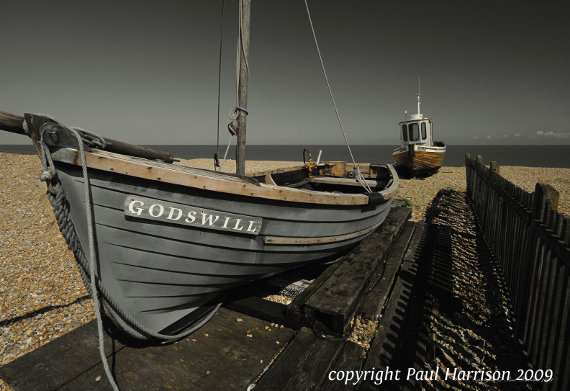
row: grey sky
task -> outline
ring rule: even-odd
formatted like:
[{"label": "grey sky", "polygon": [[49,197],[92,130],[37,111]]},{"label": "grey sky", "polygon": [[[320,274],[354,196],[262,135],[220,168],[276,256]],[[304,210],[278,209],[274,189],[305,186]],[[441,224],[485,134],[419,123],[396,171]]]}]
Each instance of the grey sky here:
[{"label": "grey sky", "polygon": [[[562,5],[544,4],[525,5],[515,1],[401,1],[397,2],[310,0],[312,14],[326,65],[349,139],[354,144],[399,144],[397,122],[402,120],[404,108],[414,113],[418,74],[422,80],[422,112],[434,120],[436,137],[452,144],[570,144],[570,128],[566,117],[570,108],[570,25]],[[65,1],[33,2],[0,0],[3,21],[0,27],[0,44],[4,52],[0,66],[0,110],[21,114],[25,112],[47,112],[62,121],[96,131],[110,137],[140,144],[215,144],[220,1]],[[339,144],[343,142],[321,72],[302,0],[252,0],[252,9],[248,144]],[[237,0],[226,0],[222,93],[222,143],[227,142],[227,112],[234,104]],[[0,132],[0,144],[25,144],[25,138]]]}]

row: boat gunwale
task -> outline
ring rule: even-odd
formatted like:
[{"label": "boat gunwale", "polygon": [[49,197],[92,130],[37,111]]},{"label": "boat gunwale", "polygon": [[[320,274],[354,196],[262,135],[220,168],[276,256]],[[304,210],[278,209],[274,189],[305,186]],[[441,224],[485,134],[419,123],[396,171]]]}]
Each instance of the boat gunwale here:
[{"label": "boat gunwale", "polygon": [[[253,183],[253,178],[248,178],[178,165],[172,165],[142,158],[138,158],[95,149],[85,151],[86,165],[90,168],[119,174],[205,190],[239,195],[249,197],[268,199],[289,202],[332,205],[368,205],[370,199],[367,194],[356,194],[336,193],[294,188],[261,183]],[[73,148],[61,148],[51,153],[53,160],[75,165],[81,165],[81,159],[79,151]],[[386,165],[392,176],[391,182],[385,189],[372,193],[380,194],[385,202],[394,197],[400,180],[391,164]],[[216,176],[207,175],[212,174]]]}]

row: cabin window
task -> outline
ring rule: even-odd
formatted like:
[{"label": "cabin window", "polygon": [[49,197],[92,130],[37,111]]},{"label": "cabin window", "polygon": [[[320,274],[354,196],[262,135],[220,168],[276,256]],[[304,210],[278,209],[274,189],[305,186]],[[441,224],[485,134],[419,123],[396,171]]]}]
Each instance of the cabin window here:
[{"label": "cabin window", "polygon": [[407,131],[407,125],[403,124],[405,125],[402,125],[402,130],[403,140],[407,142],[408,140],[407,133],[408,129]]},{"label": "cabin window", "polygon": [[422,140],[426,140],[427,139],[426,128],[426,124],[427,123],[423,122],[421,124],[421,134]]},{"label": "cabin window", "polygon": [[418,123],[413,123],[409,125],[409,129],[410,141],[418,141],[419,139],[419,127]]}]

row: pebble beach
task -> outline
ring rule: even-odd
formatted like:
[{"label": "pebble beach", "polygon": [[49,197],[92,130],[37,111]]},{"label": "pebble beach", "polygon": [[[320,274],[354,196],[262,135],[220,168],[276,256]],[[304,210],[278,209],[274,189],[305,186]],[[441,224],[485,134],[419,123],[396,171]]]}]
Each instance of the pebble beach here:
[{"label": "pebble beach", "polygon": [[[42,169],[39,160],[36,156],[0,152],[0,367],[94,319],[93,306],[77,270],[74,258],[58,229],[51,207],[45,194],[45,184],[37,179]],[[397,197],[410,200],[412,208],[412,221],[422,221],[426,210],[438,191],[446,188],[460,192],[465,191],[465,167],[442,167],[437,174],[430,177],[417,179],[401,179]],[[504,166],[500,168],[500,174],[525,190],[532,192],[536,183],[541,181],[552,185],[560,194],[558,210],[570,217],[570,169]],[[280,167],[300,165],[302,162],[281,162],[249,161],[245,171],[253,172]],[[183,160],[177,164],[212,169],[212,159]],[[234,161],[227,161],[222,169],[228,172],[234,172]],[[0,380],[0,390],[9,390]]]}]

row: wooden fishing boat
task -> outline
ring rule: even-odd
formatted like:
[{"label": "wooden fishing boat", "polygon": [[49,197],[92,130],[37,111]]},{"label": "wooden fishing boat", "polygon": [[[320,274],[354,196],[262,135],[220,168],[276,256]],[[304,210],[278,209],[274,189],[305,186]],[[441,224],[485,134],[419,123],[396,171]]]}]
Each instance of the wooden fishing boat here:
[{"label": "wooden fishing boat", "polygon": [[42,178],[48,183],[49,195],[61,231],[74,253],[87,286],[89,278],[89,263],[86,256],[89,247],[87,211],[91,207],[95,231],[97,262],[96,278],[103,303],[118,325],[136,338],[153,338],[175,334],[217,306],[227,289],[300,266],[331,259],[372,233],[385,219],[398,183],[397,175],[391,166],[368,164],[357,167],[373,192],[369,193],[355,180],[355,165],[342,162],[322,163],[258,173],[248,177],[199,169],[86,147],[83,158],[87,167],[91,198],[88,202],[83,191],[86,178],[82,172],[82,157],[77,144],[66,127],[44,116],[26,115],[26,129],[46,162]]},{"label": "wooden fishing boat", "polygon": [[418,113],[410,115],[405,121],[399,123],[401,131],[400,130],[401,147],[393,149],[393,153],[396,169],[402,174],[408,176],[421,176],[430,175],[436,172],[442,165],[446,148],[443,142],[433,140],[433,123],[431,119],[423,116],[420,112],[420,94],[418,93],[417,101],[418,103]]},{"label": "wooden fishing boat", "polygon": [[23,117],[0,112],[0,129],[30,136],[42,163],[41,180],[45,181],[58,225],[77,261],[79,271],[94,302],[101,359],[112,389],[119,390],[106,359],[104,346],[102,313],[107,314],[118,327],[132,337],[142,340],[169,341],[184,337],[195,331],[215,314],[229,289],[275,274],[317,262],[333,260],[373,232],[386,218],[399,182],[393,166],[377,164],[356,164],[347,140],[353,163],[310,161],[302,166],[245,175],[245,139],[246,129],[250,1],[240,0],[238,98],[229,130],[237,136],[236,175],[178,165],[169,154],[104,138],[86,130],[71,127],[42,114],[27,114]]},{"label": "wooden fishing boat", "polygon": [[[41,179],[46,182],[50,199],[61,231],[76,258],[81,275],[94,300],[96,312],[101,307],[121,329],[137,339],[170,340],[189,334],[211,317],[219,307],[227,290],[271,275],[313,263],[333,259],[369,235],[382,223],[389,211],[399,180],[391,165],[336,162],[308,163],[298,167],[245,175],[245,133],[246,129],[249,31],[249,0],[240,0],[239,63],[238,100],[236,104],[234,121],[229,126],[237,136],[236,175],[172,164],[174,159],[168,154],[104,138],[79,128],[73,128],[44,115],[27,114],[23,117],[0,112],[0,129],[23,134],[31,138],[42,161]],[[102,357],[105,364],[100,317],[98,319]]]}]

